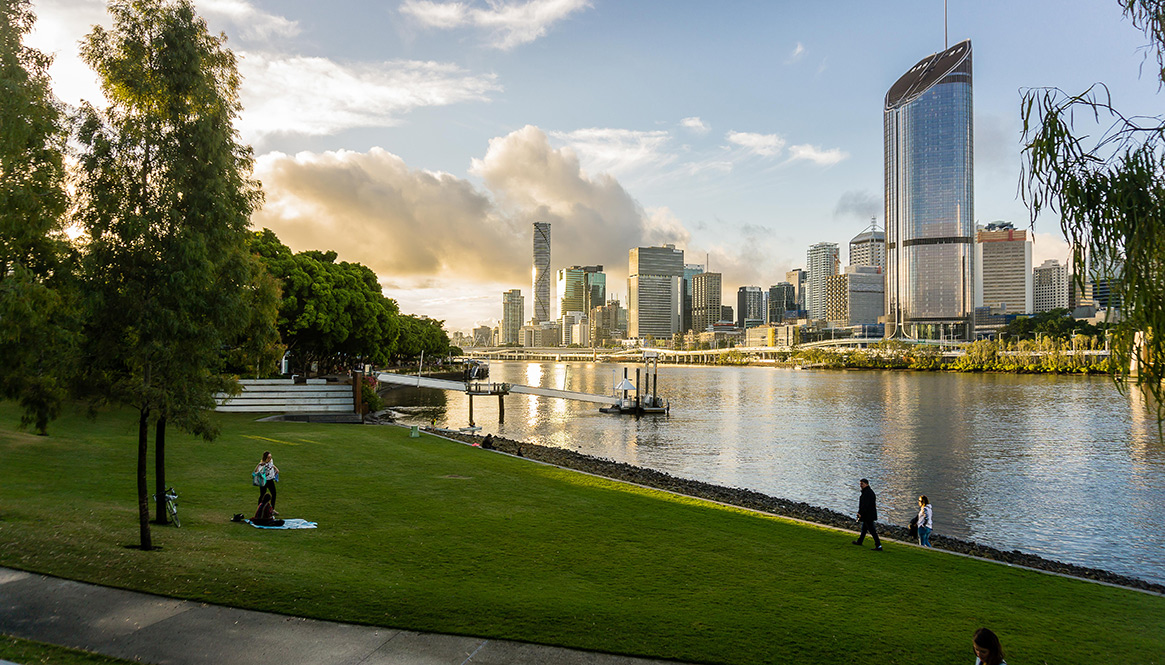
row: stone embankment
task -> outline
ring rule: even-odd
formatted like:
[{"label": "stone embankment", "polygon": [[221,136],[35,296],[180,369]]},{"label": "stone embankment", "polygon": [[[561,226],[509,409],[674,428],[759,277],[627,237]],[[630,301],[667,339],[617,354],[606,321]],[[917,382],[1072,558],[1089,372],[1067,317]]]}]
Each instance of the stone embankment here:
[{"label": "stone embankment", "polygon": [[[667,473],[591,456],[565,449],[494,437],[493,448],[502,452],[618,480],[745,508],[855,531],[855,522],[852,516],[807,504],[769,496],[752,490],[719,486],[699,481],[675,477]],[[1165,594],[1165,586],[1099,569],[1063,563],[1016,550],[1006,551],[955,538],[932,534],[931,543],[935,548],[1076,577]],[[879,523],[878,530],[881,537],[907,542],[911,541],[907,527]],[[484,437],[461,433],[444,435],[467,443],[480,445]]]}]

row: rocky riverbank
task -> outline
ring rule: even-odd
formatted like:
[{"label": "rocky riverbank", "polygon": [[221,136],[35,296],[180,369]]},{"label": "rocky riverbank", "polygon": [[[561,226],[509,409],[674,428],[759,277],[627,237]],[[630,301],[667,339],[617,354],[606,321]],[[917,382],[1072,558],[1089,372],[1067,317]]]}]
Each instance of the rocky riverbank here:
[{"label": "rocky riverbank", "polygon": [[[856,530],[856,524],[852,516],[807,504],[774,497],[750,490],[719,486],[699,481],[675,477],[669,474],[559,448],[545,446],[498,437],[493,437],[493,448],[499,451],[567,468],[654,488],[843,529]],[[931,543],[935,548],[1086,579],[1165,594],[1165,586],[1099,569],[1063,563],[1016,550],[1006,551],[955,538],[932,534]],[[910,542],[907,527],[882,523],[878,525],[879,534],[884,538]],[[458,433],[442,435],[467,443],[480,445],[484,437]]]}]

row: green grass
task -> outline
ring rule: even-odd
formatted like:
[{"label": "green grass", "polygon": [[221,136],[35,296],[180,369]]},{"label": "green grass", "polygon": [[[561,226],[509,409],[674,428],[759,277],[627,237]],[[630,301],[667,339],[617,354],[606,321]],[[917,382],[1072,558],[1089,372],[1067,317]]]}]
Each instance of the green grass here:
[{"label": "green grass", "polygon": [[136,662],[103,656],[84,651],[6,636],[0,636],[0,659],[24,665],[122,665]]},{"label": "green grass", "polygon": [[[972,662],[970,634],[982,625],[1000,633],[1010,663],[1165,663],[1165,598],[981,562],[889,542],[882,554],[849,545],[852,535],[620,484],[429,437],[409,439],[406,430],[387,427],[258,423],[241,416],[222,416],[223,436],[210,444],[171,432],[167,449],[169,481],[178,489],[183,528],[155,528],[160,551],[145,552],[125,547],[137,542],[135,483],[136,420],[129,414],[103,414],[94,422],[72,413],[51,425],[49,438],[18,432],[16,408],[0,402],[0,565],[182,598],[325,619],[528,641],[644,656],[724,663]],[[282,471],[278,507],[283,516],[319,521],[318,530],[268,531],[228,522],[231,513],[252,511],[256,497],[249,473],[263,450],[271,449]]]}]

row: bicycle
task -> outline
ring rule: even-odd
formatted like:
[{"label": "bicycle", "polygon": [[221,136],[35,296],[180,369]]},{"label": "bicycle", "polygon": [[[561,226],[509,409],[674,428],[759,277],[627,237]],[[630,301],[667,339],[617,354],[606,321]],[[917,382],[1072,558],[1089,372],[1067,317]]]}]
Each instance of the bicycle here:
[{"label": "bicycle", "polygon": [[[171,522],[177,527],[181,526],[177,513],[176,501],[178,496],[173,487],[168,487],[165,491],[165,502],[166,512]],[[156,502],[157,498],[157,494],[153,494],[152,499]]]}]

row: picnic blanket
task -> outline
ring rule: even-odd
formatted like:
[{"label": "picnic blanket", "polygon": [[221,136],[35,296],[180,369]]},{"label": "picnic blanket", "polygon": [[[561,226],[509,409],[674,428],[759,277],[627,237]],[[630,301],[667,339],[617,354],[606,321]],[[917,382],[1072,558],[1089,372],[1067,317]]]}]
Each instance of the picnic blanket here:
[{"label": "picnic blanket", "polygon": [[267,529],[313,529],[317,528],[317,523],[296,518],[294,519],[285,519],[283,526],[264,526],[252,523],[252,520],[243,520],[247,523],[256,528]]}]

